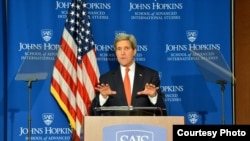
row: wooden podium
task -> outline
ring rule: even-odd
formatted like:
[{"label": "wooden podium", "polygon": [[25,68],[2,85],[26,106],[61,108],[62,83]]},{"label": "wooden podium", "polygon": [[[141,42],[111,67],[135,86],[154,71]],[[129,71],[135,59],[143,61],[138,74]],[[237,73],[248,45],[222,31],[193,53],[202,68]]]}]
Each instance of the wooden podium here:
[{"label": "wooden podium", "polygon": [[174,124],[179,125],[183,125],[185,121],[183,116],[86,116],[84,120],[85,120],[84,125],[84,141],[103,141],[103,128],[114,125],[118,125],[135,124],[140,124],[154,126],[162,127],[167,129],[166,137],[167,141],[172,141],[173,139],[173,126]]}]

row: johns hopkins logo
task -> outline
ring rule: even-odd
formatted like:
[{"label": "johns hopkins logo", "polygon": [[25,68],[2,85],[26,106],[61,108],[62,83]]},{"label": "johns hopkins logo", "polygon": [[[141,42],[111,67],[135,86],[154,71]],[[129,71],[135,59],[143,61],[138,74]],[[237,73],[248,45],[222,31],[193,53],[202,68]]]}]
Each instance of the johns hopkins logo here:
[{"label": "johns hopkins logo", "polygon": [[193,42],[197,39],[198,35],[198,31],[196,30],[187,30],[186,33],[187,39],[191,42]]},{"label": "johns hopkins logo", "polygon": [[52,113],[43,113],[42,116],[43,121],[47,126],[51,125],[54,119],[54,114]]},{"label": "johns hopkins logo", "polygon": [[51,37],[52,39],[53,34],[53,30],[51,29],[42,29],[41,31],[41,35],[45,42],[46,40],[46,42],[50,41]]},{"label": "johns hopkins logo", "polygon": [[115,31],[114,35],[115,33],[115,36],[121,33],[125,33],[127,32],[120,30],[116,30],[118,31]]},{"label": "johns hopkins logo", "polygon": [[191,124],[196,124],[199,118],[199,116],[198,112],[189,112],[187,116],[189,117],[187,117]]}]

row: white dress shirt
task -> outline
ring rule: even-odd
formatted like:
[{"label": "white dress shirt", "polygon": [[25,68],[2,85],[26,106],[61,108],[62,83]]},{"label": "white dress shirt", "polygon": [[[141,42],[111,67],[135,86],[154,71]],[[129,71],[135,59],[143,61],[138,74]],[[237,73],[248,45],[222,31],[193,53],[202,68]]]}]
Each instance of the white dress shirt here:
[{"label": "white dress shirt", "polygon": [[[129,74],[130,81],[131,87],[131,92],[133,89],[134,76],[135,72],[135,62],[128,68],[130,69]],[[100,93],[99,97],[100,105],[103,106],[107,100],[108,98],[109,97],[104,98]],[[157,100],[158,94],[154,97],[152,97],[148,96],[152,104],[156,104]],[[120,68],[123,80],[124,80],[126,69],[126,67],[120,66]]]}]

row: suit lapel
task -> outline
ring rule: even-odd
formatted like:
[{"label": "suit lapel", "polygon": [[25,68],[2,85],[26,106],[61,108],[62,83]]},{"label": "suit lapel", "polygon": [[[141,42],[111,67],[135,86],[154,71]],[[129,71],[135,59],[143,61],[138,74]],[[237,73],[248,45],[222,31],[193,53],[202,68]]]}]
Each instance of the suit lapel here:
[{"label": "suit lapel", "polygon": [[140,65],[136,64],[134,79],[133,90],[133,97],[137,95],[137,92],[143,90],[144,87],[143,86],[144,84],[143,83],[144,75],[143,70]]},{"label": "suit lapel", "polygon": [[117,86],[114,88],[117,88],[116,91],[119,96],[120,94],[119,98],[120,96],[122,101],[120,102],[126,102],[126,97],[124,88],[123,83],[122,75],[121,74],[120,67],[117,67],[119,68],[115,70],[114,73],[114,81],[115,79],[114,84],[115,85]]}]

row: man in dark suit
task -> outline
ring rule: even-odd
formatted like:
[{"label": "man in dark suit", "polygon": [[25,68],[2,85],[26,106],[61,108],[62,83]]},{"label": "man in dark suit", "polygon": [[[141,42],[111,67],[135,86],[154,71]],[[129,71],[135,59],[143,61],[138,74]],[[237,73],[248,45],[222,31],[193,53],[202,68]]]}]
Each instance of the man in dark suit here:
[{"label": "man in dark suit", "polygon": [[[164,111],[157,114],[158,115],[166,115],[165,106],[163,99],[163,95],[159,88],[160,82],[159,76],[157,71],[147,67],[139,64],[135,62],[134,57],[136,54],[137,43],[135,37],[130,34],[120,33],[115,37],[114,46],[116,56],[118,61],[120,65],[115,69],[108,72],[99,77],[100,84],[95,88],[99,92],[95,98],[92,102],[91,110],[93,115],[97,115],[95,108],[98,107],[123,106],[142,107],[157,107]],[[123,82],[125,75],[125,69],[129,67],[129,78],[130,80],[131,102],[127,102],[126,98],[125,89],[125,85],[124,87]]]}]

